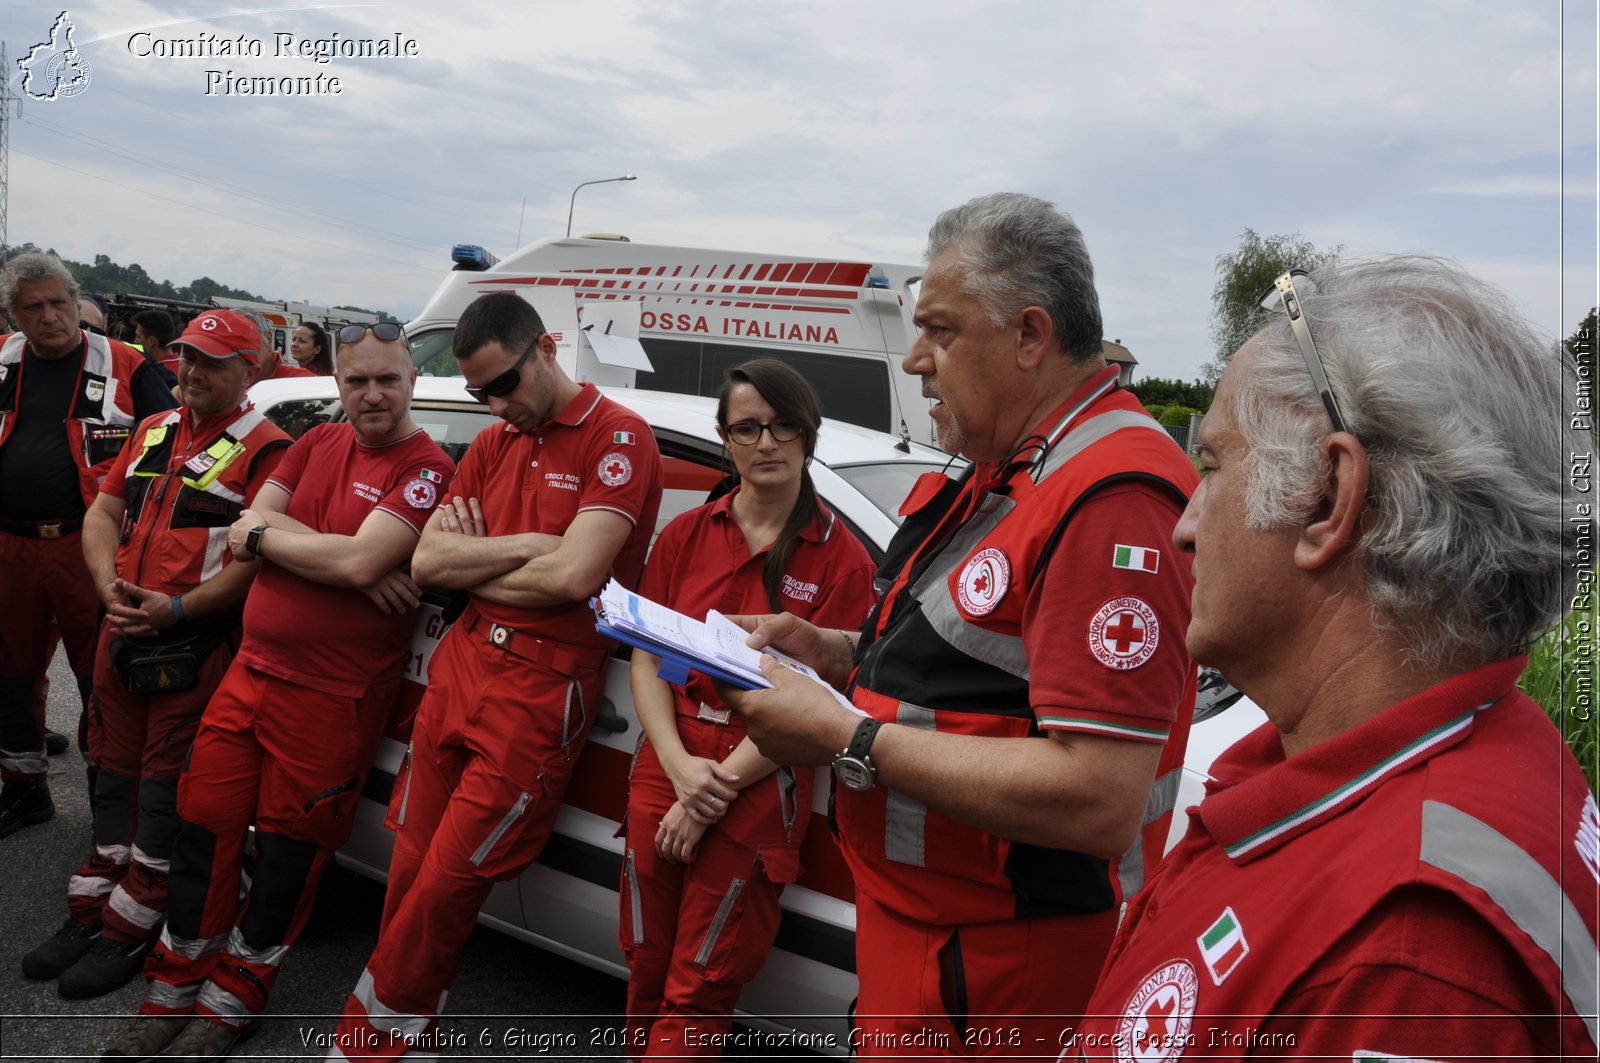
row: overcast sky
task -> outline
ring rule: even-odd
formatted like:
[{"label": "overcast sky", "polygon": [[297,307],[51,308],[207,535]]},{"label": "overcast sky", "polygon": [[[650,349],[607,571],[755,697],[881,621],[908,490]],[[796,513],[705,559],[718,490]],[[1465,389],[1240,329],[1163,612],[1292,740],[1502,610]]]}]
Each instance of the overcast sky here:
[{"label": "overcast sky", "polygon": [[[181,285],[203,275],[268,296],[416,314],[443,275],[454,242],[481,243],[497,253],[564,230],[571,191],[578,182],[636,172],[638,181],[585,188],[577,197],[574,231],[622,231],[637,241],[915,263],[934,215],[979,193],[1019,189],[1051,199],[1080,222],[1095,261],[1107,332],[1132,348],[1144,374],[1192,379],[1212,353],[1208,325],[1215,256],[1236,247],[1240,230],[1293,233],[1352,252],[1418,250],[1447,254],[1508,289],[1536,324],[1565,337],[1596,300],[1596,17],[1594,0],[1343,0],[1333,3],[1185,0],[979,4],[938,2],[529,2],[251,8],[120,1],[68,7],[90,83],[74,97],[26,102],[10,133],[8,242],[30,241],[86,262],[101,253]],[[280,34],[313,41],[333,36],[413,40],[415,56],[329,62],[275,55]],[[341,94],[269,98],[207,93],[208,69],[241,76],[338,77]],[[0,15],[12,72],[63,8],[21,2]],[[243,35],[262,41],[262,57],[175,58],[146,53]]]}]

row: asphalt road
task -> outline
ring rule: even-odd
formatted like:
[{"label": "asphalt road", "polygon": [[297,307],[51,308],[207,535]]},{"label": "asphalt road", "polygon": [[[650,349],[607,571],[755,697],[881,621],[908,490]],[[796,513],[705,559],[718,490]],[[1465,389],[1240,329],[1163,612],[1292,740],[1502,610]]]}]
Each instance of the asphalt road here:
[{"label": "asphalt road", "polygon": [[[88,851],[90,835],[85,776],[75,747],[51,760],[51,788],[58,812],[47,824],[22,829],[0,843],[0,1060],[95,1060],[134,1016],[143,994],[142,979],[100,999],[73,1001],[60,998],[55,983],[30,981],[19,972],[22,955],[54,931],[65,917],[66,880]],[[440,1029],[448,1040],[448,1058],[618,1059],[608,1040],[620,1026],[624,982],[480,926],[470,938]],[[260,1033],[235,1051],[232,1058],[264,1060],[322,1058],[326,1050],[315,1043],[335,1028],[337,1014],[376,942],[383,887],[335,866],[325,877],[318,903],[302,939],[286,960]],[[59,654],[52,672],[49,717],[52,728],[75,737],[78,712],[76,689]]]}]

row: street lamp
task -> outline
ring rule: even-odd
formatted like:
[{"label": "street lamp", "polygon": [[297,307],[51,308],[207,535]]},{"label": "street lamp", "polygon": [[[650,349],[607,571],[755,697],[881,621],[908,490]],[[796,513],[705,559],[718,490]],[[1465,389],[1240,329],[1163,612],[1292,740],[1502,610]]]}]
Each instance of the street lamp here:
[{"label": "street lamp", "polygon": [[621,176],[607,179],[602,179],[584,182],[574,188],[569,203],[569,215],[566,232],[566,236],[570,237],[571,233],[573,208],[577,191],[585,186],[603,183],[635,181],[637,175],[631,174]]}]

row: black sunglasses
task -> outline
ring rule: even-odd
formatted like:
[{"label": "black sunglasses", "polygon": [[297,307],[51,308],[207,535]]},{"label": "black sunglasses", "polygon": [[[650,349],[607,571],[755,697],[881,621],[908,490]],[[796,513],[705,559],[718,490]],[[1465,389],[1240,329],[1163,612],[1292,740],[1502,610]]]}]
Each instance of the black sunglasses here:
[{"label": "black sunglasses", "polygon": [[352,324],[341,327],[337,333],[338,341],[342,344],[354,343],[362,339],[367,332],[371,331],[374,337],[383,343],[406,338],[402,326],[394,322],[379,322],[374,324]]},{"label": "black sunglasses", "polygon": [[80,320],[79,325],[80,328],[94,334],[102,336],[108,335],[104,329],[94,325],[85,320]]},{"label": "black sunglasses", "polygon": [[523,367],[538,346],[544,335],[540,333],[524,351],[512,367],[478,387],[468,385],[464,388],[475,401],[486,404],[491,397],[503,397],[509,394],[519,386]]}]

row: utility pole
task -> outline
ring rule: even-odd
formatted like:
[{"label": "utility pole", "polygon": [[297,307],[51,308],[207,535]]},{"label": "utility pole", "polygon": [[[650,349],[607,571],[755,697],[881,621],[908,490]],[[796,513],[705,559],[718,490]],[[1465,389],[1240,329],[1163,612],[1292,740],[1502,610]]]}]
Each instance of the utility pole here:
[{"label": "utility pole", "polygon": [[0,42],[0,264],[7,260],[9,251],[7,219],[9,151],[9,132],[12,120],[12,104],[15,100],[15,115],[20,118],[22,102],[21,96],[13,92],[11,85],[11,72],[4,44]]}]

